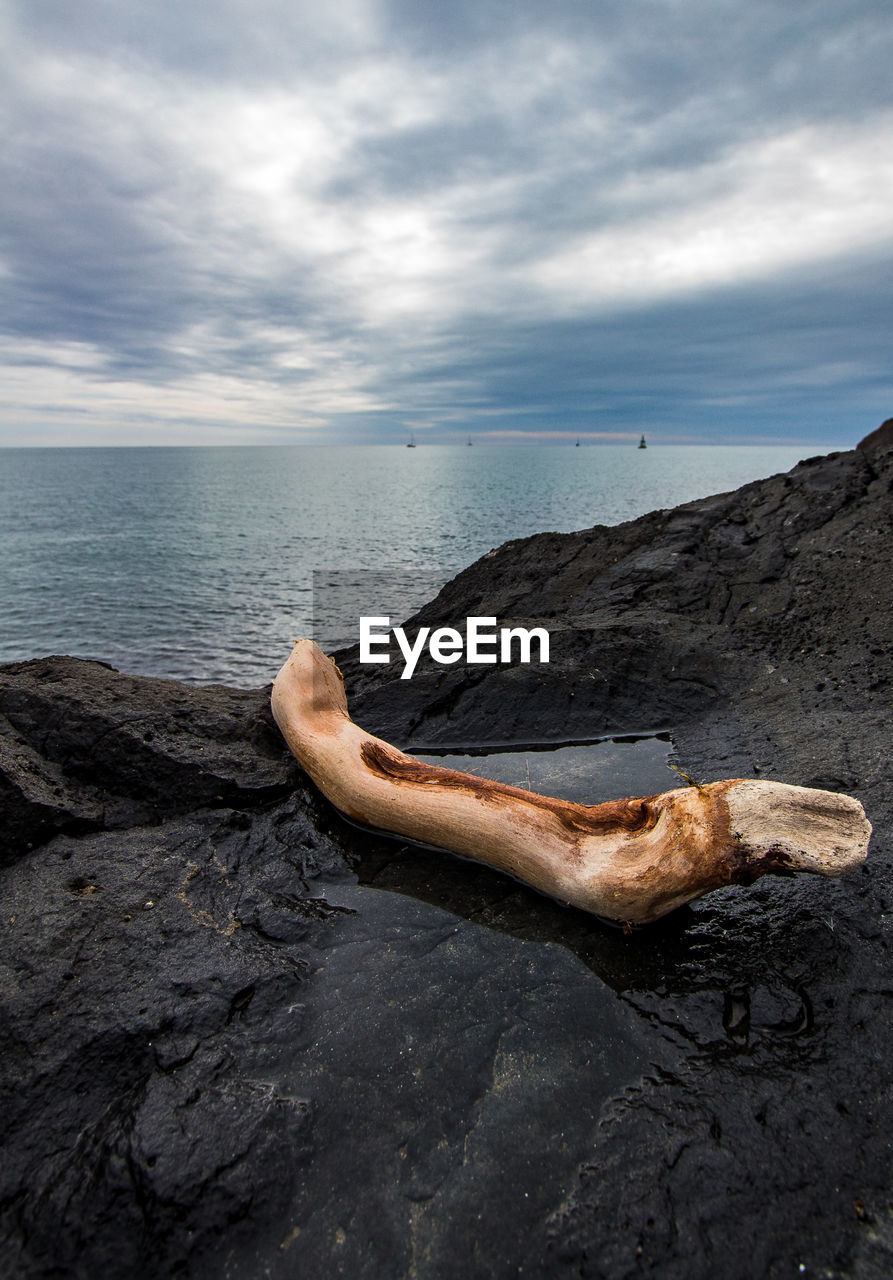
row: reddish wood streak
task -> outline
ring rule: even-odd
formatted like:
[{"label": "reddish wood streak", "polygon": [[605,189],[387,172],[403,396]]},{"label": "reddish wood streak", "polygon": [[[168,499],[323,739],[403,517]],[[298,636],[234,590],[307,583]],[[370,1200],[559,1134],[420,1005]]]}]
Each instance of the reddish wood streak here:
[{"label": "reddish wood streak", "polygon": [[552,814],[570,831],[583,834],[602,835],[620,831],[632,834],[639,834],[650,830],[658,820],[660,810],[648,803],[656,797],[625,799],[607,802],[596,806],[587,806],[543,796],[526,790],[461,772],[428,765],[404,756],[378,741],[370,740],[361,745],[361,758],[368,769],[380,777],[397,782],[462,790],[484,801],[497,802],[502,798],[522,801],[529,805]]}]

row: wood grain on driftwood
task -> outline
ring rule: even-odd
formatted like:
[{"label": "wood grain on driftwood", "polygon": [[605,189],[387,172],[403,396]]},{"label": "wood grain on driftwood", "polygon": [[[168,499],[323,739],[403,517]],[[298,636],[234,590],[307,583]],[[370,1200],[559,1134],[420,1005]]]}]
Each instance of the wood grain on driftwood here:
[{"label": "wood grain on driftwood", "polygon": [[423,763],[363,731],[349,716],[343,681],[337,667],[311,640],[300,639],[273,684],[272,712],[292,752],[325,796],[352,820],[466,856],[505,871],[553,897],[603,917],[645,924],[713,889],[730,884],[748,884],[769,872],[809,871],[828,876],[840,875],[865,860],[871,828],[860,803],[846,795],[767,781],[734,779],[679,788],[654,796],[620,799],[592,806],[558,800],[493,781]]}]

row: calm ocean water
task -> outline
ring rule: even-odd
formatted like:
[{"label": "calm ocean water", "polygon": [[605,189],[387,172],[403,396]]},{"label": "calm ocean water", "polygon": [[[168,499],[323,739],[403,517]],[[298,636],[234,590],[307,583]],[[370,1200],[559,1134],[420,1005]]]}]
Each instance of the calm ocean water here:
[{"label": "calm ocean water", "polygon": [[[509,539],[547,530],[565,531],[616,523],[788,469],[811,450],[800,447],[739,447],[515,446],[258,447],[0,450],[0,662],[60,652],[103,659],[124,671],[251,688],[270,681],[289,653],[293,637],[309,633],[328,645],[344,639],[343,605],[356,599],[358,612],[388,612],[396,625],[459,569]],[[364,599],[372,582],[382,598]],[[340,617],[330,603],[338,586]]]}]

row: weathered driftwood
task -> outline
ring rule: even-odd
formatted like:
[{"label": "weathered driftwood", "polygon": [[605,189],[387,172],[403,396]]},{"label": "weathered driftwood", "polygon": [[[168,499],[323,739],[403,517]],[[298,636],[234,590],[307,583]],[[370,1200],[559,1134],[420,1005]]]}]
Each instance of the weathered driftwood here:
[{"label": "weathered driftwood", "polygon": [[865,860],[871,828],[860,803],[846,795],[766,781],[733,779],[590,806],[562,801],[471,775],[424,764],[362,730],[350,720],[342,678],[336,666],[312,641],[301,639],[273,684],[273,714],[293,754],[330,801],[353,820],[476,859],[509,873],[549,895],[606,918],[637,923],[650,922],[710,890],[727,884],[749,884],[767,872],[809,871],[829,876],[842,874]]}]

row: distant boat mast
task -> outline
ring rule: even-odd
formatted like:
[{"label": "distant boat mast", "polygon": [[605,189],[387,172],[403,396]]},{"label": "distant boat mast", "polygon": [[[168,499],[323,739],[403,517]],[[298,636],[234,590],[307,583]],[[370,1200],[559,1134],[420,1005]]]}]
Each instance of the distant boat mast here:
[{"label": "distant boat mast", "polygon": [[415,448],[416,444],[413,433],[411,433],[409,442],[407,444],[406,448]]},{"label": "distant boat mast", "polygon": [[646,449],[647,447],[646,439],[644,433],[643,433],[637,448],[642,449]]}]

